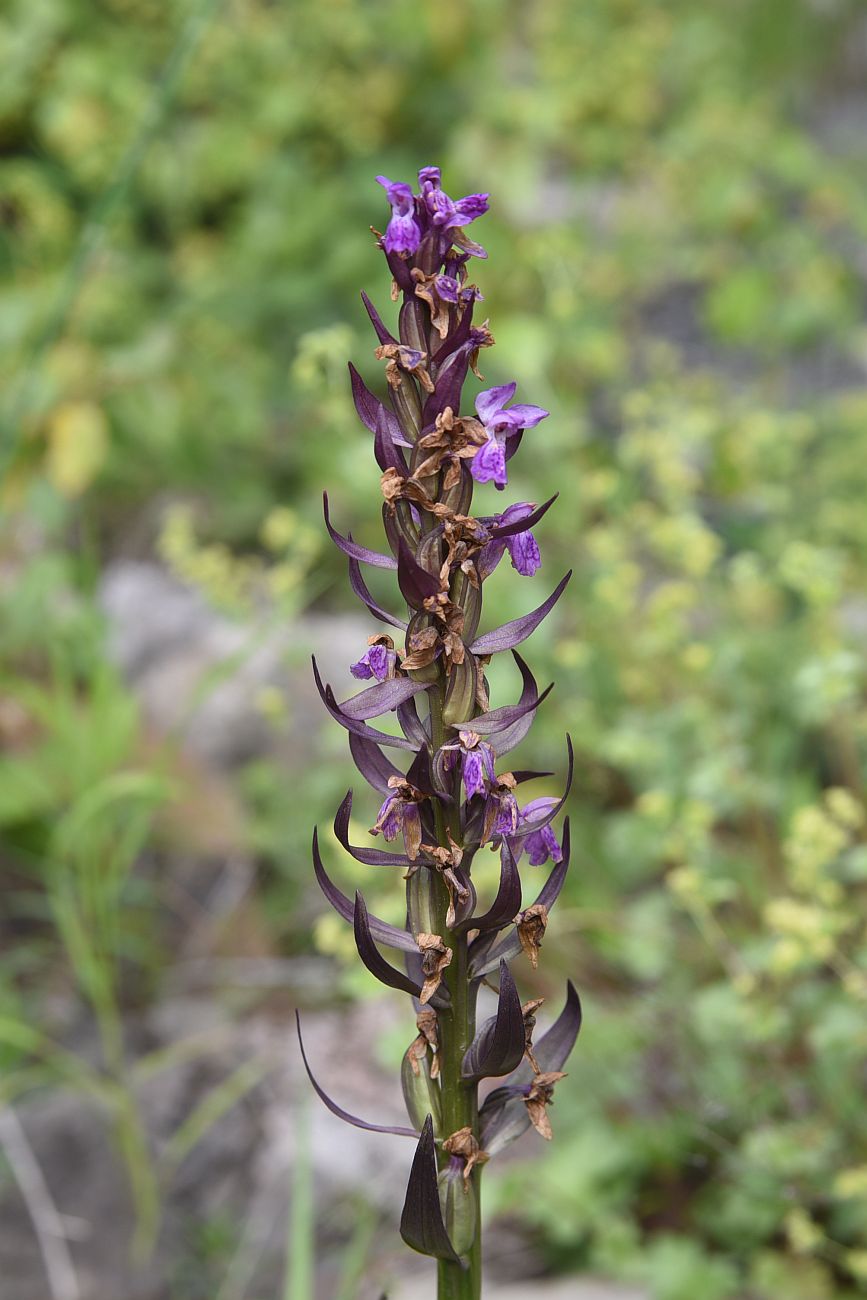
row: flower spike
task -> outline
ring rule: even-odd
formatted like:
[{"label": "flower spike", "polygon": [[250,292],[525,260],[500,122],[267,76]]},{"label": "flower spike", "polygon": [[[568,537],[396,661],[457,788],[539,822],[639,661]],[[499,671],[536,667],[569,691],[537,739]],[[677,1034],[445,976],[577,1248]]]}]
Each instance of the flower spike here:
[{"label": "flower spike", "polygon": [[[437,165],[420,168],[417,187],[380,175],[389,217],[378,240],[390,275],[396,322],[386,322],[365,292],[361,296],[376,337],[375,358],[384,364],[383,391],[373,392],[350,362],[351,402],[372,443],[386,548],[373,550],[336,529],[323,493],[325,530],[347,559],[350,587],[377,625],[345,662],[362,687],[340,702],[313,662],[315,684],[327,712],[347,733],[352,761],[380,801],[369,844],[350,840],[353,792],[346,793],[333,819],[334,836],[353,862],[376,869],[398,867],[405,886],[405,929],[370,914],[360,889],[345,895],[328,875],[313,833],[313,871],[326,900],[352,928],[359,960],[382,984],[411,998],[417,1031],[401,1064],[401,1086],[413,1128],[372,1125],[350,1115],[328,1097],[313,1077],[301,1042],[302,1058],[314,1089],[335,1115],[359,1127],[418,1138],[399,1229],[407,1246],[438,1260],[439,1296],[479,1300],[481,1279],[479,1183],[483,1163],[531,1126],[546,1140],[553,1136],[549,1112],[581,1024],[580,1002],[570,983],[562,1013],[535,1045],[533,1037],[539,998],[522,1003],[510,964],[525,972],[543,960],[549,917],[563,886],[570,860],[569,817],[557,826],[571,787],[575,757],[568,735],[568,771],[563,794],[522,799],[519,785],[550,773],[506,767],[505,757],[524,740],[553,685],[542,690],[517,649],[554,609],[572,574],[567,574],[536,610],[480,635],[485,583],[506,557],[520,580],[534,577],[544,562],[537,530],[556,500],[510,502],[500,512],[472,513],[477,485],[506,489],[511,459],[549,412],[518,397],[518,381],[491,385],[468,401],[463,389],[470,370],[479,380],[479,353],[495,344],[488,322],[476,317],[482,292],[467,276],[473,259],[488,256],[469,231],[490,207],[487,192],[450,197]],[[487,664],[502,651],[511,651],[522,678],[517,703],[491,703]],[[473,861],[486,844],[501,855],[495,896],[479,905]],[[477,1028],[475,1010],[479,985],[497,972],[499,989],[496,1013]],[[393,598],[382,605],[366,586],[363,565],[392,576]],[[524,891],[521,873],[548,864],[541,888]],[[503,1080],[479,1108],[478,1087],[486,1077]],[[370,722],[392,713],[398,725],[384,732]],[[381,947],[403,954],[397,965],[385,959]]]}]

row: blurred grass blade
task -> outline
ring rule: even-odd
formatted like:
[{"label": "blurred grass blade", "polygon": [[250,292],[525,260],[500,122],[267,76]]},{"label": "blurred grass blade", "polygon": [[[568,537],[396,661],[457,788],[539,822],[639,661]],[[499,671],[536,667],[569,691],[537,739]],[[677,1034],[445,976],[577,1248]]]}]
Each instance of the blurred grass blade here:
[{"label": "blurred grass blade", "polygon": [[287,1261],[283,1300],[314,1300],[314,1201],[310,1131],[311,1118],[309,1101],[305,1096],[298,1108],[296,1123],[296,1155],[293,1176],[286,1249]]},{"label": "blurred grass blade", "polygon": [[359,1293],[359,1287],[376,1230],[378,1217],[377,1211],[369,1201],[359,1200],[354,1207],[355,1219],[355,1228],[344,1253],[342,1274],[335,1300],[355,1300]]},{"label": "blurred grass blade", "polygon": [[269,1068],[268,1062],[260,1058],[246,1062],[208,1093],[173,1134],[163,1151],[160,1160],[161,1171],[170,1175],[215,1124],[263,1079]]}]

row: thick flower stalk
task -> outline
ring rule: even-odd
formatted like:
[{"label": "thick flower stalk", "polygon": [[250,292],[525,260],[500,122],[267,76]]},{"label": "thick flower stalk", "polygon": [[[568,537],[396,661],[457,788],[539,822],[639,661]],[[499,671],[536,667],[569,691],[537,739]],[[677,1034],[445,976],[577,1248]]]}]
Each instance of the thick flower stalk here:
[{"label": "thick flower stalk", "polygon": [[[525,434],[549,414],[538,406],[515,402],[515,382],[478,392],[468,413],[461,395],[470,369],[476,376],[479,351],[494,344],[487,323],[473,324],[480,291],[469,280],[470,259],[487,257],[465,229],[488,209],[488,195],[473,194],[454,202],[442,189],[437,167],[419,172],[419,192],[380,176],[392,213],[379,243],[392,275],[392,300],[401,303],[394,335],[365,294],[363,299],[378,340],[375,356],[385,363],[386,402],[371,393],[350,363],[351,389],[358,415],[373,437],[388,552],[371,551],[335,529],[324,497],[326,528],[348,560],[351,588],[380,626],[351,666],[352,675],[371,684],[341,703],[313,665],[316,683],[328,713],[348,732],[352,760],[383,801],[370,832],[391,847],[364,847],[350,843],[351,790],[337,812],[333,826],[339,843],[358,863],[400,871],[406,887],[407,926],[398,929],[370,914],[360,891],[350,900],[328,877],[314,831],[313,858],[317,879],[329,903],[352,925],[360,960],[380,981],[412,998],[417,1031],[403,1059],[402,1082],[411,1128],[376,1125],[346,1114],[309,1074],[319,1097],[340,1118],[366,1129],[412,1137],[417,1140],[400,1230],[408,1245],[438,1260],[439,1296],[469,1298],[481,1295],[480,1188],[482,1165],[532,1125],[544,1139],[552,1136],[548,1110],[581,1024],[580,1002],[569,982],[564,1008],[545,1034],[533,1041],[538,999],[522,1003],[509,963],[525,960],[536,968],[551,908],[562,888],[569,861],[568,818],[560,840],[553,828],[572,781],[572,746],[567,735],[568,772],[563,796],[522,800],[520,787],[547,773],[506,769],[505,757],[524,739],[545,696],[516,648],[539,626],[565,589],[568,573],[534,612],[481,634],[483,584],[507,553],[518,576],[533,577],[543,563],[533,530],[552,503],[512,503],[500,512],[472,513],[475,485],[507,486],[508,464]],[[485,669],[494,654],[511,651],[524,684],[518,702],[491,708]],[[362,565],[391,570],[406,608],[406,618],[378,604],[364,581]],[[485,847],[499,853],[499,885],[490,903],[479,902],[472,876],[473,858]],[[476,999],[482,983],[497,991],[497,1012],[476,1026]],[[369,720],[395,711],[401,735],[376,729]],[[543,867],[544,879],[523,886],[518,866],[525,857],[531,873]],[[385,958],[383,948],[402,954],[401,966]],[[480,1083],[500,1080],[479,1102]]]}]

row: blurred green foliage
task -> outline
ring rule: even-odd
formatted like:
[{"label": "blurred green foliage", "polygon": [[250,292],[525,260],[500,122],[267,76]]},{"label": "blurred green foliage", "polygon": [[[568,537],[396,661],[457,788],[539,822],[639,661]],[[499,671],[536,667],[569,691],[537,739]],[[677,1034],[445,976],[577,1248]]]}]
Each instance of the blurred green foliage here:
[{"label": "blurred green foliage", "polygon": [[[241,612],[262,586],[289,618],[310,603],[344,609],[343,564],[318,547],[319,489],[328,484],[343,523],[366,541],[376,537],[376,474],[347,397],[348,355],[375,381],[358,288],[386,306],[388,284],[366,228],[385,219],[375,173],[410,179],[419,165],[439,161],[452,191],[491,190],[479,279],[498,346],[483,358],[489,382],[518,378],[524,397],[553,411],[515,462],[515,498],[562,494],[539,533],[548,577],[574,564],[572,596],[531,647],[533,665],[557,676],[557,706],[542,714],[526,761],[557,762],[564,720],[578,742],[577,863],[550,932],[538,990],[556,996],[558,970],[575,971],[588,1011],[583,1041],[555,1105],[555,1144],[486,1178],[493,1203],[531,1222],[558,1268],[588,1267],[648,1283],[659,1300],[812,1300],[862,1294],[867,1283],[867,1117],[863,1105],[867,1028],[864,640],[867,635],[867,380],[863,315],[867,193],[860,135],[830,128],[852,101],[865,116],[856,3],[752,0],[702,7],[684,0],[477,0],[267,3],[263,0],[11,0],[0,17],[0,220],[3,515],[0,527],[1,860],[19,936],[0,965],[10,1077],[33,1083],[19,1026],[40,1009],[40,970],[68,960],[122,1075],[117,1023],[121,957],[157,997],[160,939],[132,865],[165,776],[142,751],[136,710],[108,665],[94,591],[101,567],[135,538],[224,608]],[[279,802],[280,776],[258,765],[241,779],[255,850],[298,888],[308,827]],[[490,583],[489,618],[526,610],[531,593],[504,571]],[[312,774],[296,807],[321,806],[326,776]],[[298,948],[307,935],[277,919],[279,940]],[[133,1160],[137,1117],[121,1108]]]}]

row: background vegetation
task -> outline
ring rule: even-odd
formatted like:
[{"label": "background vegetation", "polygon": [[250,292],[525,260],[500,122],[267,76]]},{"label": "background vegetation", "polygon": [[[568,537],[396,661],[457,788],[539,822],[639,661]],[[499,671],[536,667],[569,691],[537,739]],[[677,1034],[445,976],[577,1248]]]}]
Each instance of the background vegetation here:
[{"label": "background vegetation", "polygon": [[[346,356],[375,378],[358,288],[387,303],[387,285],[367,227],[385,220],[376,172],[409,179],[423,163],[440,162],[453,192],[491,190],[479,278],[498,346],[484,357],[489,383],[513,378],[553,415],[527,442],[515,486],[527,500],[562,493],[539,533],[549,577],[574,564],[578,579],[531,661],[557,678],[556,706],[543,713],[524,766],[559,763],[564,720],[577,740],[577,863],[546,947],[541,993],[573,970],[586,1004],[586,1031],[554,1110],[556,1141],[487,1179],[493,1206],[531,1225],[553,1270],[589,1269],[645,1283],[659,1300],[824,1300],[867,1291],[867,850],[863,770],[867,745],[867,344],[863,316],[867,264],[866,39],[859,5],[841,0],[736,0],[705,7],[688,0],[372,1],[11,0],[0,17],[0,213],[2,432],[0,639],[0,1101],[17,1102],[61,1084],[87,1090],[104,1104],[135,1191],[142,1249],[156,1228],[162,1176],[256,1078],[231,1078],[188,1119],[157,1170],[136,1102],[137,1078],[160,1067],[125,1030],[142,1007],[158,1003],[175,930],[165,902],[175,860],[202,823],[169,737],[155,738],[110,655],[98,594],[101,576],[117,557],[157,558],[240,625],[267,608],[275,623],[349,609],[341,562],[321,545],[319,489],[328,484],[341,521],[368,542],[377,534],[376,477],[347,395]],[[257,865],[257,919],[275,953],[346,952],[309,893],[309,819],[326,820],[350,776],[339,740],[322,740],[328,764],[301,766],[288,784],[278,756],[232,770],[244,846]],[[285,744],[307,745],[292,701],[267,693],[261,705]],[[102,1045],[91,1054],[70,1049],[68,989]],[[490,618],[524,611],[515,584],[495,579]],[[335,985],[342,997],[371,993],[349,968]]]}]

